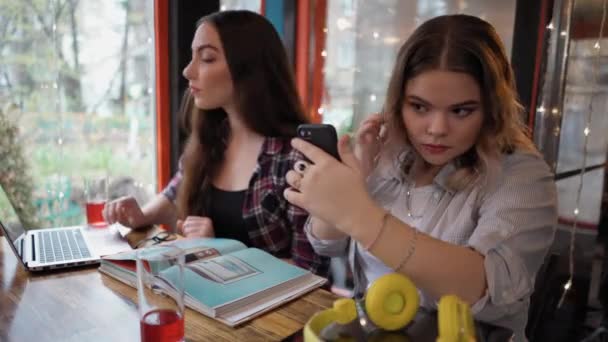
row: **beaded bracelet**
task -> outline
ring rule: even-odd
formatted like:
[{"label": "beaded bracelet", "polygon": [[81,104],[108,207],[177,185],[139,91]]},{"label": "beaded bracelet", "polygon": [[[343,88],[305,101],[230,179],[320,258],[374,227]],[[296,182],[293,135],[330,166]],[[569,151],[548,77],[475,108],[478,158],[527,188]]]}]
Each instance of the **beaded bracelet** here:
[{"label": "beaded bracelet", "polygon": [[386,211],[384,212],[382,219],[381,226],[376,235],[373,239],[367,246],[363,246],[364,250],[370,251],[372,247],[376,244],[380,237],[383,233],[387,224],[388,219],[390,215],[390,212]]},{"label": "beaded bracelet", "polygon": [[406,265],[409,260],[412,256],[416,248],[416,244],[418,236],[418,231],[416,228],[412,228],[413,230],[413,236],[411,240],[410,241],[409,247],[406,255],[405,256],[394,270],[398,272],[402,267]]}]

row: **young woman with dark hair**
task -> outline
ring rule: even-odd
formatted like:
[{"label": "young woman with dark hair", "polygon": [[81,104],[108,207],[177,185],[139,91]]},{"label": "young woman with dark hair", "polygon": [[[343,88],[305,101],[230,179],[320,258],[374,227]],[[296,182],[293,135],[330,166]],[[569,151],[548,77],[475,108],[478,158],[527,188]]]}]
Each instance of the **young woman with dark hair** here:
[{"label": "young woman with dark hair", "polygon": [[185,123],[190,132],[180,163],[179,170],[165,190],[141,210],[132,198],[121,199],[108,204],[104,212],[108,223],[118,222],[131,227],[163,223],[175,226],[187,237],[221,237],[237,239],[248,245],[268,251],[278,257],[291,259],[294,263],[325,276],[330,259],[316,255],[302,229],[308,213],[287,202],[282,194],[287,185],[285,175],[300,156],[290,145],[290,139],[295,136],[297,125],[307,122],[296,89],[291,67],[279,36],[271,24],[263,17],[250,11],[223,11],[204,17],[199,21],[192,43],[192,60],[182,73],[189,82],[189,92],[184,102]]}]

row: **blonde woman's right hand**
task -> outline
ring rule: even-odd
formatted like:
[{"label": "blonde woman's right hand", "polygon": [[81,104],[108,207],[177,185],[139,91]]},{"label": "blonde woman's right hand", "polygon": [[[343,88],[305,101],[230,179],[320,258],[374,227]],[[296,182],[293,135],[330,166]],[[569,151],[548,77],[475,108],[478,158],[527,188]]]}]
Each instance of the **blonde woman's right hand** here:
[{"label": "blonde woman's right hand", "polygon": [[379,153],[382,144],[385,138],[383,129],[384,119],[383,115],[380,113],[376,113],[371,115],[363,121],[361,122],[360,126],[355,135],[354,153],[361,166],[361,171],[364,177],[368,176],[374,166],[375,160]]},{"label": "blonde woman's right hand", "polygon": [[135,198],[129,196],[122,197],[107,203],[106,204],[102,213],[105,221],[109,224],[119,223],[126,227],[137,228],[145,225],[145,217]]}]

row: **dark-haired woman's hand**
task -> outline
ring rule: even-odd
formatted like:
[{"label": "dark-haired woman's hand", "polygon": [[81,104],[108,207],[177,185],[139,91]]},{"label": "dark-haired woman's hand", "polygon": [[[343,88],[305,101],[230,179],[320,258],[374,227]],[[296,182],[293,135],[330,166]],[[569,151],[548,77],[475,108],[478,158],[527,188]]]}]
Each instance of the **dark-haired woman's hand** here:
[{"label": "dark-haired woman's hand", "polygon": [[357,225],[358,217],[365,216],[367,212],[374,209],[375,205],[367,192],[364,179],[360,169],[359,162],[351,149],[348,136],[343,136],[338,143],[338,148],[342,162],[341,163],[317,147],[301,139],[292,140],[292,146],[303,154],[315,164],[310,164],[303,170],[292,170],[287,173],[286,179],[290,187],[285,190],[284,195],[289,202],[306,210],[313,216],[322,220],[346,234],[352,234],[351,229]]},{"label": "dark-haired woman's hand", "polygon": [[102,212],[102,215],[106,223],[110,224],[119,223],[124,226],[132,228],[137,228],[146,225],[145,217],[140,207],[135,199],[131,196],[127,196],[116,199],[110,202],[106,203]]},{"label": "dark-haired woman's hand", "polygon": [[183,236],[187,238],[202,237],[214,237],[215,235],[212,221],[209,217],[193,216],[189,216],[184,220],[178,220],[177,225],[178,231],[182,233]]},{"label": "dark-haired woman's hand", "polygon": [[361,172],[364,178],[368,176],[373,168],[384,138],[382,129],[384,121],[383,117],[381,113],[377,113],[371,115],[363,121],[361,122],[360,126],[355,135],[354,153],[361,165]]}]

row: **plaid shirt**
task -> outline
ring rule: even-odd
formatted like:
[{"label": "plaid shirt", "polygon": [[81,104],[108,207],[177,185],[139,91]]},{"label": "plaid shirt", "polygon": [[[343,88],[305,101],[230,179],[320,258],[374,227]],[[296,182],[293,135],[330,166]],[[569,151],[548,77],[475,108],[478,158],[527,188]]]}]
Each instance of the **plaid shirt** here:
[{"label": "plaid shirt", "polygon": [[[267,137],[263,143],[262,150],[258,158],[258,164],[251,178],[249,187],[246,191],[242,212],[252,246],[266,251],[279,258],[291,258],[295,264],[322,276],[328,276],[329,258],[320,256],[314,252],[303,229],[308,216],[307,212],[300,208],[290,204],[283,196],[283,191],[287,186],[285,175],[297,160],[303,159],[302,155],[292,148],[290,144],[290,138],[281,138]],[[182,179],[181,161],[179,169],[162,193],[171,201],[175,201],[178,188]],[[221,230],[215,227],[217,235],[221,237]]]}]

